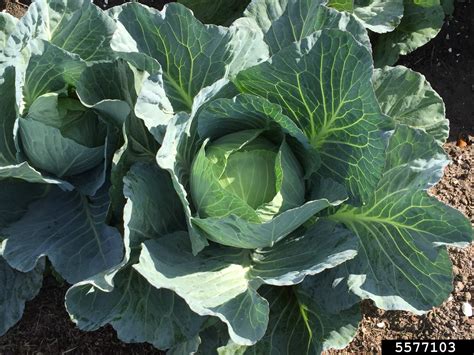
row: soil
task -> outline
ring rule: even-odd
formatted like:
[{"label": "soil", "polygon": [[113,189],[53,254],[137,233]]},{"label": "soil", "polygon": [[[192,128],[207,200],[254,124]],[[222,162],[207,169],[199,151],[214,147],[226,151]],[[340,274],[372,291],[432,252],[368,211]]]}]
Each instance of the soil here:
[{"label": "soil", "polygon": [[[401,59],[400,63],[424,74],[434,88],[444,99],[451,126],[451,135],[445,147],[453,162],[447,167],[443,179],[429,191],[442,201],[460,210],[474,223],[474,21],[474,0],[458,0],[454,14],[447,21],[438,37],[425,46]],[[422,316],[416,316],[407,312],[379,310],[369,300],[362,303],[363,318],[355,338],[348,347],[341,351],[330,351],[331,354],[353,352],[357,353],[380,352],[381,339],[474,339],[474,317],[467,318],[463,313],[462,305],[465,301],[474,304],[474,244],[466,249],[449,249],[453,265],[454,282],[452,294],[445,303]],[[68,353],[77,354],[163,354],[147,344],[125,344],[119,341],[112,327],[106,326],[94,332],[83,332],[77,329],[71,321],[64,307],[64,295],[68,287],[60,284],[52,277],[48,276],[38,297],[27,303],[22,320],[0,339],[0,355],[25,353],[46,354]],[[23,14],[29,1],[25,0],[0,0],[0,9],[19,17]],[[122,0],[96,0],[95,3],[104,8],[126,2]],[[160,9],[166,1],[145,0],[141,2]]]},{"label": "soil", "polygon": [[27,9],[27,5],[24,4],[20,2],[18,2],[14,0],[0,0],[0,11],[4,10],[14,16],[19,18],[20,17],[25,13]]},{"label": "soil", "polygon": [[438,36],[426,45],[418,49],[409,55],[401,58],[399,63],[424,74],[434,89],[439,93],[446,103],[447,116],[451,124],[451,132],[450,141],[474,132],[474,0],[455,0],[455,10],[452,16],[449,16]]}]

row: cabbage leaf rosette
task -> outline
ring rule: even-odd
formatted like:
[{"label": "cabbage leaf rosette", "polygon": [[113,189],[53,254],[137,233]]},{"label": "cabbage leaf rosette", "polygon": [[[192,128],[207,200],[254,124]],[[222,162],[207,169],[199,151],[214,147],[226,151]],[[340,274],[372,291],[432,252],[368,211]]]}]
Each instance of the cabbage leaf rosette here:
[{"label": "cabbage leaf rosette", "polygon": [[201,24],[185,6],[170,3],[160,12],[133,2],[113,9],[108,13],[118,26],[110,44],[117,56],[145,75],[132,114],[141,119],[160,147],[153,161],[125,153],[117,157],[125,178],[113,180],[112,192],[122,189],[125,199],[123,211],[125,254],[120,263],[74,285],[67,293],[66,304],[72,319],[84,330],[93,330],[110,323],[126,342],[148,342],[171,353],[272,354],[316,354],[329,348],[344,348],[355,334],[360,317],[359,301],[371,298],[379,308],[424,313],[445,300],[451,291],[452,269],[445,245],[462,247],[472,240],[472,226],[462,214],[429,196],[426,190],[438,181],[448,160],[440,144],[448,137],[443,102],[422,76],[403,67],[374,69],[367,33],[354,17],[317,4],[289,0],[279,13],[268,13],[264,7],[255,9],[255,16],[236,19],[229,28]]},{"label": "cabbage leaf rosette", "polygon": [[123,252],[123,243],[119,230],[106,222],[110,203],[108,193],[109,183],[108,173],[115,148],[119,141],[119,126],[113,122],[127,116],[130,110],[108,110],[108,105],[115,99],[120,99],[107,83],[97,78],[97,73],[107,69],[109,73],[120,65],[109,45],[117,25],[104,12],[88,1],[38,0],[31,5],[24,17],[18,20],[5,13],[1,13],[0,64],[0,222],[0,278],[4,281],[0,290],[0,335],[21,318],[25,302],[37,294],[41,285],[46,256],[59,275],[70,283],[78,282],[120,262]]}]

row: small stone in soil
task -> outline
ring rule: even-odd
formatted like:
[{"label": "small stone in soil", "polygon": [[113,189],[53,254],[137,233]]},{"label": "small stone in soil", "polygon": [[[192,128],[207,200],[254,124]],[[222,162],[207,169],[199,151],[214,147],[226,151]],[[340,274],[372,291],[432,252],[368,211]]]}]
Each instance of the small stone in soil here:
[{"label": "small stone in soil", "polygon": [[473,313],[472,307],[469,303],[465,302],[462,305],[462,311],[464,315],[468,317],[472,317]]}]

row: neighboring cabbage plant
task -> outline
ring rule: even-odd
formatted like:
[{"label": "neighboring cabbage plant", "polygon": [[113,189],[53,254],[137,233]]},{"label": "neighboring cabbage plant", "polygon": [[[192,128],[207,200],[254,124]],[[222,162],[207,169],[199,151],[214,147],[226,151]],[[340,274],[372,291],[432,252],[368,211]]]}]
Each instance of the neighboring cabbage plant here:
[{"label": "neighboring cabbage plant", "polygon": [[130,112],[130,108],[117,102],[117,110],[109,110],[113,99],[120,99],[120,92],[106,81],[111,79],[113,86],[121,86],[113,75],[116,67],[127,65],[116,60],[110,46],[116,23],[89,1],[39,0],[31,5],[24,17],[18,20],[4,13],[0,15],[1,32],[0,55],[0,206],[2,213],[0,220],[0,277],[3,283],[0,289],[0,335],[21,318],[25,301],[37,295],[42,282],[42,274],[47,257],[57,273],[69,283],[80,281],[120,262],[123,254],[123,241],[118,229],[107,224],[111,161],[116,147],[120,142],[120,121]]},{"label": "neighboring cabbage plant", "polygon": [[452,287],[452,267],[445,245],[463,247],[472,240],[472,226],[462,214],[428,195],[427,189],[437,182],[449,160],[440,145],[447,139],[448,126],[442,101],[422,76],[404,67],[386,67],[375,71],[366,30],[353,15],[339,12],[312,1],[288,1],[278,14],[257,6],[250,16],[236,20],[229,28],[201,24],[184,5],[170,4],[161,12],[133,3],[114,8],[109,13],[118,26],[111,43],[118,56],[146,77],[138,92],[133,114],[142,119],[160,147],[153,161],[126,152],[135,139],[128,133],[122,150],[114,158],[124,179],[112,179],[114,195],[123,188],[124,201],[123,216],[116,216],[117,227],[124,231],[125,255],[118,264],[76,284],[67,292],[66,305],[72,318],[82,330],[93,330],[110,323],[123,341],[146,342],[171,353],[301,353],[316,354],[328,348],[344,348],[354,336],[360,319],[359,300],[369,299],[382,309],[425,313],[448,298]]},{"label": "neighboring cabbage plant", "polygon": [[[426,44],[439,33],[444,23],[445,16],[453,12],[453,0],[440,1],[436,0],[390,0],[386,1],[374,0],[319,0],[314,2],[320,4],[353,14],[355,18],[362,23],[364,27],[371,31],[375,67],[382,67],[386,65],[392,65],[398,61],[400,55],[405,55]],[[265,8],[265,13],[271,16],[279,16],[288,4],[295,2],[295,0],[252,0],[243,14],[250,17],[258,8]],[[258,12],[263,13],[262,9]]]}]

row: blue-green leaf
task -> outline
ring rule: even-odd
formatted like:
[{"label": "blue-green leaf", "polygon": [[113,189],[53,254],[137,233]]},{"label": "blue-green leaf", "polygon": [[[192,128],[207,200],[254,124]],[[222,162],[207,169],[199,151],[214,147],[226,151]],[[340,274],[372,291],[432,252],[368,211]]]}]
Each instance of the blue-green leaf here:
[{"label": "blue-green leaf", "polygon": [[36,38],[45,40],[69,52],[79,55],[83,60],[92,61],[111,59],[113,55],[110,44],[115,28],[114,22],[98,7],[86,0],[37,0],[30,5],[27,12],[20,20],[16,28],[7,42],[8,56],[15,56],[22,52],[28,56],[24,51],[28,48],[32,40]]},{"label": "blue-green leaf", "polygon": [[119,30],[115,33],[112,46],[121,56],[140,68],[154,75],[161,65],[164,89],[175,111],[191,111],[194,99],[201,90],[219,80],[235,73],[237,69],[247,67],[257,63],[268,56],[267,49],[262,40],[262,36],[257,27],[248,21],[243,21],[242,25],[229,28],[218,27],[211,25],[205,26],[195,18],[190,10],[179,4],[168,4],[162,12],[148,8],[137,3],[122,5],[112,12],[112,16],[119,22]]},{"label": "blue-green leaf", "polygon": [[401,22],[394,31],[383,34],[378,37],[374,44],[374,60],[376,67],[382,67],[386,65],[392,65],[397,62],[400,55],[405,55],[424,45],[432,39],[438,34],[442,27],[445,15],[443,9],[438,0],[429,0],[424,2],[412,0],[404,0],[404,15]]},{"label": "blue-green leaf", "polygon": [[26,162],[21,162],[23,163],[13,165],[9,165],[0,167],[0,178],[3,179],[12,178],[21,180],[33,183],[48,184],[58,185],[62,189],[68,191],[75,189],[69,182],[62,180],[58,179],[55,177],[44,174],[35,169]]},{"label": "blue-green leaf", "polygon": [[104,158],[106,128],[98,119],[95,113],[80,105],[78,101],[73,101],[74,107],[67,103],[61,101],[56,94],[47,94],[40,97],[33,102],[26,117],[19,119],[19,128],[22,150],[31,164],[37,168],[59,177],[76,175],[88,171],[102,162]]},{"label": "blue-green leaf", "polygon": [[76,91],[79,98],[85,106],[92,108],[108,121],[122,128],[125,121],[136,102],[137,98],[138,85],[140,76],[136,75],[126,62],[122,60],[116,60],[111,62],[106,62],[96,63],[84,69],[76,85]]},{"label": "blue-green leaf", "polygon": [[144,276],[150,284],[157,288],[167,288],[173,290],[176,294],[185,299],[191,309],[201,315],[211,315],[217,317],[227,324],[230,336],[235,342],[246,345],[254,344],[264,335],[268,320],[268,304],[265,299],[259,296],[254,288],[250,286],[247,276],[248,268],[248,253],[234,249],[219,247],[208,247],[196,256],[193,256],[189,238],[186,233],[176,233],[154,241],[148,241],[144,243],[139,263],[133,267]]},{"label": "blue-green leaf", "polygon": [[325,199],[306,202],[301,206],[286,211],[276,216],[268,222],[250,222],[232,214],[225,217],[192,218],[192,223],[205,233],[208,239],[221,244],[241,248],[252,249],[270,247],[280,240],[286,237],[316,214],[327,207],[339,205],[342,201],[330,201]]},{"label": "blue-green leaf", "polygon": [[384,33],[393,31],[399,25],[404,13],[404,7],[403,0],[392,0],[388,1],[380,0],[354,0],[354,6],[353,13],[363,24],[366,28],[377,33]]},{"label": "blue-green leaf", "polygon": [[327,1],[313,0],[253,0],[245,12],[248,17],[254,18],[261,27],[265,34],[264,38],[273,54],[290,45],[301,40],[317,31],[327,29],[339,29],[350,33],[370,51],[371,47],[368,35],[362,24],[351,15],[347,13],[342,13],[324,6]]},{"label": "blue-green leaf", "polygon": [[395,67],[385,67],[382,69],[375,69],[373,77],[375,93],[383,112],[392,118],[398,123],[408,125],[415,128],[423,129],[437,140],[439,144],[443,144],[447,140],[449,129],[449,122],[445,116],[445,107],[442,99],[432,88],[424,76],[405,67],[401,66]]},{"label": "blue-green leaf", "polygon": [[[185,233],[176,233],[154,241],[148,241],[144,243],[139,263],[134,266],[151,284],[158,288],[164,288],[172,290],[185,300],[193,311],[202,315],[209,315],[217,317],[227,325],[231,340],[240,345],[253,345],[264,335],[268,320],[268,303],[255,290],[263,283],[278,285],[291,285],[300,283],[309,275],[320,273],[327,269],[336,267],[355,256],[357,243],[352,233],[335,224],[322,221],[306,232],[291,240],[278,243],[272,248],[253,252],[220,246],[213,244],[201,251],[197,256],[193,256],[189,238]],[[334,238],[322,240],[329,232]]]},{"label": "blue-green leaf", "polygon": [[10,165],[16,163],[16,150],[14,140],[14,127],[17,114],[17,110],[15,94],[15,68],[11,66],[3,68],[3,72],[0,77],[0,166]]},{"label": "blue-green leaf", "polygon": [[299,284],[308,275],[314,275],[343,263],[355,257],[357,253],[357,239],[352,232],[341,226],[324,220],[320,220],[301,235],[286,239],[276,244],[271,248],[256,250],[252,256],[253,263],[250,273],[251,277],[261,279],[264,283],[278,286]]},{"label": "blue-green leaf", "polygon": [[125,236],[124,234],[125,255],[121,263],[89,279],[74,285],[66,294],[66,305],[73,320],[82,330],[94,330],[109,323],[115,328],[120,339],[129,342],[148,342],[161,349],[171,348],[196,337],[203,319],[191,311],[184,301],[168,290],[156,289],[132,268],[131,264],[136,262],[138,249],[141,242],[162,237],[164,234],[184,228],[185,223],[180,201],[173,188],[169,175],[154,164],[137,163],[133,165],[125,178],[124,195],[128,198],[124,211]]},{"label": "blue-green leaf", "polygon": [[440,147],[429,134],[400,124],[391,138],[387,151],[384,173],[372,197],[365,206],[359,207],[344,206],[329,218],[343,223],[359,237],[359,255],[350,262],[348,268],[351,274],[348,281],[352,291],[362,298],[371,298],[378,307],[385,309],[401,309],[419,313],[425,312],[444,301],[451,291],[452,279],[451,263],[444,245],[464,246],[472,240],[472,228],[469,221],[458,211],[443,204],[423,191],[438,181],[448,160]]},{"label": "blue-green leaf", "polygon": [[[18,179],[0,179],[0,229],[4,228],[19,219],[28,211],[28,207],[31,202],[45,196],[49,191],[49,187],[45,184],[38,184],[22,181]],[[0,232],[0,241],[3,241],[3,236]]]},{"label": "blue-green leaf", "polygon": [[185,113],[181,113],[176,115],[170,122],[168,127],[161,147],[156,158],[160,167],[166,170],[170,173],[174,187],[182,203],[186,218],[194,253],[201,251],[208,243],[205,237],[194,228],[191,221],[192,213],[186,186],[188,186],[193,156],[197,151],[197,146],[198,140],[196,130],[193,124],[192,117]]},{"label": "blue-green leaf", "polygon": [[192,312],[184,301],[169,290],[159,289],[154,288],[151,284],[132,268],[128,267],[116,275],[114,279],[114,288],[109,292],[104,292],[88,284],[75,286],[67,292],[67,308],[73,319],[83,331],[93,331],[108,323],[112,325],[117,332],[118,337],[123,341],[131,343],[140,342],[148,342],[160,349],[168,349],[196,335],[204,318]]},{"label": "blue-green leaf", "polygon": [[80,59],[79,55],[74,55],[63,50],[45,41],[35,39],[32,43],[32,55],[28,62],[25,74],[25,81],[23,87],[23,101],[26,109],[39,97],[44,94],[51,93],[65,94],[70,86],[74,86],[77,82],[82,72],[86,68],[86,63]]},{"label": "blue-green leaf", "polygon": [[357,298],[349,294],[346,285],[335,279],[336,273],[331,270],[306,279],[302,284],[291,287],[263,287],[261,291],[263,296],[271,303],[269,327],[264,338],[254,346],[247,348],[246,354],[259,354],[263,353],[288,355],[296,353],[301,354],[316,354],[329,349],[341,349],[347,346],[355,335],[361,318],[359,307],[356,303]]},{"label": "blue-green leaf", "polygon": [[123,244],[118,230],[105,224],[105,220],[109,203],[108,199],[107,186],[104,186],[94,197],[87,197],[75,191],[71,192],[64,192],[57,188],[52,188],[48,195],[30,204],[27,211],[22,218],[0,231],[7,239],[3,257],[14,267],[23,272],[27,272],[33,269],[42,256],[48,256],[56,270],[69,282],[77,282],[119,263],[123,253]]},{"label": "blue-green leaf", "polygon": [[0,278],[2,286],[0,289],[0,336],[6,333],[9,328],[11,327],[22,317],[25,304],[25,302],[34,298],[38,293],[42,285],[44,266],[44,260],[40,261],[34,269],[26,273],[23,273],[10,267],[6,261],[2,258],[1,247],[0,243]]}]

